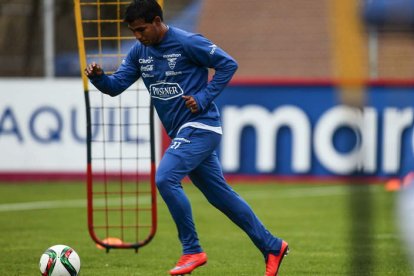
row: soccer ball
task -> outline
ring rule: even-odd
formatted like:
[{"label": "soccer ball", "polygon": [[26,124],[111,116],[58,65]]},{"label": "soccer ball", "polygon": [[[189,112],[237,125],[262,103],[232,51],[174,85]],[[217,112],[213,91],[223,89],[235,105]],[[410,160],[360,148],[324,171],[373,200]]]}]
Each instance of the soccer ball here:
[{"label": "soccer ball", "polygon": [[64,245],[54,245],[46,250],[42,255],[39,263],[40,271],[43,276],[77,276],[80,270],[80,260],[79,256],[74,249],[68,246]]}]

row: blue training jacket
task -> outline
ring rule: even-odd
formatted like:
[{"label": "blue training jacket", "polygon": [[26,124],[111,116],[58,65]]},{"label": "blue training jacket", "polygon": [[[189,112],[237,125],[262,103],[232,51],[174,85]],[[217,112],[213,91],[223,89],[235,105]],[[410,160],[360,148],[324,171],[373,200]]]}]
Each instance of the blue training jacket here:
[{"label": "blue training jacket", "polygon": [[[145,46],[138,42],[133,46],[116,72],[112,76],[104,75],[92,77],[91,81],[96,88],[108,95],[115,96],[121,93],[141,77],[150,94],[154,105],[162,123],[171,139],[175,137],[180,127],[190,125],[195,127],[200,126],[217,127],[221,127],[220,115],[217,107],[213,101],[230,81],[238,66],[235,60],[220,48],[201,35],[190,33],[170,26],[159,45]],[[194,97],[199,107],[199,112],[194,114],[185,106],[183,95],[190,95]],[[215,73],[212,79],[208,82],[208,68],[214,68]]]}]

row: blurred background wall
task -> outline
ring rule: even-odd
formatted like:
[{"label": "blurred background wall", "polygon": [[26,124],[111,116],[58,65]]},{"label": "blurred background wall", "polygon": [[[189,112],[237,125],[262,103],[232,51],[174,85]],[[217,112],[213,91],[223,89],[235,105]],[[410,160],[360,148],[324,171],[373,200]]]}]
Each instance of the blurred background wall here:
[{"label": "blurred background wall", "polygon": [[[279,78],[283,79],[314,78],[330,79],[335,77],[335,72],[332,67],[332,39],[329,21],[329,0],[304,1],[300,0],[281,0],[246,1],[232,0],[225,1],[215,0],[175,0],[165,2],[165,21],[169,24],[203,34],[229,52],[239,61],[240,66],[236,77]],[[36,0],[0,0],[0,76],[27,76],[36,77],[45,75],[44,22],[45,18],[44,1]],[[364,65],[370,73],[371,78],[390,79],[410,79],[414,74],[414,52],[413,33],[409,31],[378,32],[367,28],[365,34]],[[79,70],[72,0],[53,1],[54,42],[55,68],[54,76],[79,76]],[[365,2],[361,0],[361,7]]]},{"label": "blurred background wall", "polygon": [[[22,76],[39,77],[45,75],[45,46],[44,48],[45,29],[44,24],[46,12],[44,5],[45,0],[0,0],[0,76]],[[78,52],[77,47],[75,23],[73,9],[73,0],[62,0],[56,1],[52,0],[53,6],[54,40],[55,72],[55,76],[80,76],[79,71]],[[188,0],[165,1],[165,20],[168,22],[178,18],[178,24],[180,24],[179,16],[184,12],[189,13],[185,10],[194,1]],[[193,22],[192,20],[199,15],[199,9],[190,14],[189,18],[186,17],[186,22]],[[194,24],[184,23],[184,27],[192,28]]]}]

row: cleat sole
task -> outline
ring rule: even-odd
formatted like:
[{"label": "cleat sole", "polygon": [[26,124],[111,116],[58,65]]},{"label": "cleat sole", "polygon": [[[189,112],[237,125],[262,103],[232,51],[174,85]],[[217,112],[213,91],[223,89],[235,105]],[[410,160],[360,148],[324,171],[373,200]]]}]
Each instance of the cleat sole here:
[{"label": "cleat sole", "polygon": [[289,246],[287,246],[284,251],[282,255],[279,263],[279,267],[277,269],[275,276],[279,275],[278,274],[278,270],[279,272],[280,267],[285,256],[287,256],[289,253]]},{"label": "cleat sole", "polygon": [[183,274],[172,274],[170,273],[171,276],[182,276],[189,275],[196,269],[200,267],[205,265],[206,263],[207,265],[207,261],[203,262],[205,263],[202,263],[193,269],[191,272]]},{"label": "cleat sole", "polygon": [[287,247],[284,253],[284,256],[287,256],[289,254],[290,250],[288,246]]}]

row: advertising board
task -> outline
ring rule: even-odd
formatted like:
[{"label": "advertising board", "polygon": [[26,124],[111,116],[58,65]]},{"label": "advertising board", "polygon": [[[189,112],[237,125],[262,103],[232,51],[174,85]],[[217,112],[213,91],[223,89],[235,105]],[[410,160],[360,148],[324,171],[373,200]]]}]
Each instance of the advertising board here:
[{"label": "advertising board", "polygon": [[248,84],[232,84],[215,100],[222,115],[224,131],[220,154],[224,171],[228,173],[241,174],[273,174],[286,176],[301,175],[326,176],[402,176],[412,170],[414,165],[412,138],[414,103],[414,88],[409,85],[392,85],[380,84],[370,85],[365,94],[366,100],[363,108],[351,107],[341,103],[340,93],[333,85],[327,84]]},{"label": "advertising board", "polygon": [[[332,84],[324,83],[234,82],[215,100],[222,116],[224,132],[219,152],[224,171],[227,175],[268,176],[276,177],[307,176],[318,177],[333,176],[402,177],[414,169],[413,143],[414,101],[414,84],[371,84],[367,90],[365,104],[362,108],[350,107],[342,104],[340,94]],[[82,84],[78,79],[57,79],[53,80],[35,79],[2,79],[0,85],[0,175],[32,173],[59,174],[84,174],[86,165],[85,124],[85,108]],[[125,145],[122,149],[122,155],[128,156],[128,152],[136,151],[136,143],[149,147],[149,139],[128,128],[121,130],[110,126],[104,135],[97,127],[92,132],[94,138],[106,136],[108,153],[118,154],[119,147],[112,145],[110,141],[117,142],[120,134],[125,137]],[[110,106],[119,104],[120,99],[108,97],[108,107],[102,115],[98,109],[92,110],[92,121],[105,115],[109,122],[116,121],[118,114]],[[137,114],[128,112],[121,114],[128,122],[133,123]],[[158,124],[156,145],[159,157],[160,129]],[[129,100],[124,98],[120,103],[128,104]],[[94,151],[94,156],[100,156],[100,151]]]},{"label": "advertising board", "polygon": [[[28,80],[2,79],[0,85],[0,174],[17,176],[30,173],[84,175],[86,171],[87,152],[86,147],[86,113],[82,83],[79,79],[57,79],[53,80],[37,79]],[[141,105],[148,104],[149,98],[147,91],[141,93],[125,93],[120,97],[113,98],[95,91],[96,96],[90,98],[91,106],[92,140],[97,141],[106,141],[92,150],[92,160],[99,160],[94,164],[93,171],[119,172],[120,165],[125,170],[130,170],[135,173],[149,173],[150,164],[140,164],[144,161],[129,157],[137,155],[139,145],[139,152],[147,155],[150,150],[149,127],[144,128],[142,122],[147,122],[149,117],[149,107],[142,110],[127,107],[137,105],[137,97]],[[100,100],[105,102],[105,108],[99,108]],[[121,104],[125,108],[122,112],[118,111]],[[105,163],[97,162],[105,156]],[[118,156],[123,156],[122,162]],[[137,170],[137,162],[140,162]]]}]

